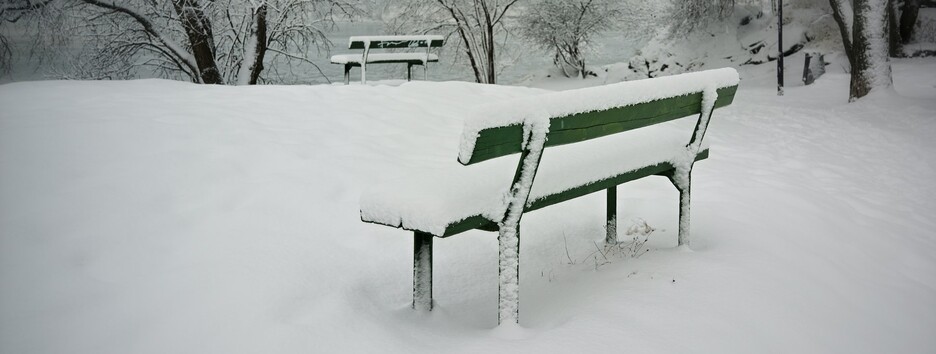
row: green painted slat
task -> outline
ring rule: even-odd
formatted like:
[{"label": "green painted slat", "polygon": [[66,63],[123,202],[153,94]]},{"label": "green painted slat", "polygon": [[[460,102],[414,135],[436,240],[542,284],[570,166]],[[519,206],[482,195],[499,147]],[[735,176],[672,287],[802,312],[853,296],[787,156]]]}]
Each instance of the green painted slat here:
[{"label": "green painted slat", "polygon": [[[530,201],[525,209],[524,213],[540,209],[569,200],[604,190],[631,181],[653,175],[658,175],[674,169],[673,165],[667,161],[628,172],[555,194],[546,196]],[[496,231],[497,224],[481,216],[473,216],[463,220],[450,224],[441,237],[452,236],[473,229],[481,229],[487,231]],[[709,157],[709,148],[697,153],[696,161],[702,160]]]},{"label": "green painted slat", "polygon": [[[388,49],[411,48],[423,48],[427,47],[427,40],[418,40],[414,41],[370,41],[370,49]],[[349,49],[364,49],[365,43],[364,41],[353,41],[349,43]],[[445,41],[441,40],[430,40],[428,44],[429,47],[442,47]]]},{"label": "green painted slat", "polygon": [[[526,212],[535,210],[596,192],[602,191],[607,189],[627,182],[645,177],[662,173],[674,169],[674,166],[669,162],[662,162],[657,164],[598,181],[562,192],[544,197],[531,201],[525,211]],[[706,149],[697,154],[696,161],[702,160],[708,158],[710,150]]]},{"label": "green painted slat", "polygon": [[[621,125],[622,129],[630,130],[666,121],[665,116],[670,115],[682,115],[678,118],[700,113],[701,94],[695,94],[696,97],[686,96],[663,100],[637,105],[602,111],[591,112],[553,119],[550,125],[550,133],[554,134],[562,130],[591,127],[605,124],[624,123],[633,125]],[[476,150],[482,150],[486,147],[498,149],[497,145],[509,144],[515,147],[507,149],[519,149],[518,141],[522,140],[522,126],[518,125],[507,126],[484,130],[479,135],[476,141]],[[728,106],[733,99],[736,86],[719,90],[719,99],[716,103],[716,107]],[[631,121],[635,123],[626,123]]]},{"label": "green painted slat", "polygon": [[[546,147],[578,142],[622,132],[689,116],[701,112],[701,93],[674,97],[628,106],[599,111],[576,114],[552,119]],[[469,165],[490,159],[520,152],[523,136],[521,125],[511,125],[482,130],[477,138]],[[737,86],[718,89],[718,97],[715,108],[727,106],[733,101]]]},{"label": "green painted slat", "polygon": [[[368,60],[368,64],[398,63],[403,63],[415,65],[421,65],[425,62],[420,59],[394,59],[392,60],[378,60],[372,61]],[[343,63],[344,65],[354,67],[359,67],[362,65],[358,62],[349,62],[347,63]],[[430,59],[425,61],[431,63],[438,62],[438,59]]]},{"label": "green painted slat", "polygon": [[489,220],[479,215],[475,215],[451,224],[447,227],[443,235],[438,235],[441,237],[446,237],[451,236],[474,229],[480,229],[488,231],[497,231],[497,225]]},{"label": "green painted slat", "polygon": [[[555,194],[539,198],[530,202],[524,212],[534,211],[552,205],[600,191],[634,180],[653,175],[661,175],[674,168],[668,161],[638,169]],[[442,235],[433,235],[439,237],[448,237],[475,229],[479,229],[487,231],[497,231],[497,224],[479,215],[475,215],[450,224]],[[702,160],[709,157],[709,150],[705,149],[697,155],[696,161]],[[406,228],[401,225],[380,224],[388,226],[400,228],[411,231],[422,231]],[[381,224],[375,222],[363,221],[368,223]]]}]

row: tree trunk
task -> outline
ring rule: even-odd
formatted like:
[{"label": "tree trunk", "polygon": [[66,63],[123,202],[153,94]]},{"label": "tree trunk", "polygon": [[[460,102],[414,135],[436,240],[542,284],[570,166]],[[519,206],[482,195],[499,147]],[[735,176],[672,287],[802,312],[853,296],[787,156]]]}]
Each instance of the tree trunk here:
[{"label": "tree trunk", "polygon": [[484,0],[476,0],[481,9],[484,22],[482,24],[484,40],[483,43],[484,47],[483,49],[487,63],[486,67],[485,78],[486,83],[491,84],[496,84],[495,71],[495,60],[494,37],[494,25],[487,4]]},{"label": "tree trunk", "polygon": [[888,29],[886,8],[888,0],[855,0],[852,49],[854,53],[850,57],[854,58],[851,63],[850,102],[862,97],[877,88],[888,87],[892,85],[891,73],[888,55],[887,34]]},{"label": "tree trunk", "polygon": [[887,8],[888,36],[888,53],[890,57],[902,57],[902,42],[899,29],[899,10],[897,0],[888,0]]},{"label": "tree trunk", "polygon": [[905,0],[901,15],[899,19],[899,26],[900,38],[903,44],[907,44],[911,39],[920,8],[920,0]]},{"label": "tree trunk", "polygon": [[496,84],[495,63],[494,33],[493,26],[487,26],[486,31],[487,41],[485,51],[487,63],[486,79],[486,83],[491,84]]},{"label": "tree trunk", "polygon": [[829,0],[833,11],[833,17],[838,25],[842,39],[845,52],[850,64],[854,62],[852,44],[852,31],[853,13],[847,10],[850,9],[847,4],[843,3],[843,0]]},{"label": "tree trunk", "polygon": [[223,84],[223,80],[217,66],[215,59],[215,49],[211,24],[207,17],[202,10],[197,0],[173,0],[172,3],[182,25],[188,37],[192,53],[195,59],[199,72],[199,77],[202,83],[207,84]]},{"label": "tree trunk", "polygon": [[263,63],[264,58],[267,47],[267,6],[264,2],[256,11],[255,16],[255,32],[254,37],[256,41],[254,51],[254,59],[253,64],[250,69],[250,75],[248,85],[256,85],[260,74],[264,68]]}]

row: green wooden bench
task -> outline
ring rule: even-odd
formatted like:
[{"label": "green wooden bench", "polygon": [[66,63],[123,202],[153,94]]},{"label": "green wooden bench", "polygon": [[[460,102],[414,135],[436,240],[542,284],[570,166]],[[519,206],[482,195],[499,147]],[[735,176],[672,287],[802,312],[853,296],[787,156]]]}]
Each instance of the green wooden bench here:
[{"label": "green wooden bench", "polygon": [[[656,175],[668,177],[680,194],[678,245],[689,245],[690,175],[694,162],[708,157],[710,151],[702,143],[711,114],[715,108],[726,106],[733,101],[739,79],[735,69],[728,68],[548,94],[493,104],[473,113],[466,119],[458,162],[436,176],[427,172],[409,179],[374,188],[361,196],[361,221],[414,230],[414,308],[432,310],[432,246],[434,237],[448,237],[473,229],[499,232],[499,322],[518,322],[519,309],[519,223],[524,213],[599,191],[607,192],[607,242],[615,243],[616,186],[629,181]],[[504,156],[519,154],[519,160]]]},{"label": "green wooden bench", "polygon": [[[398,63],[407,64],[407,81],[411,80],[412,76],[411,68],[415,65],[420,65],[424,66],[425,79],[428,79],[428,62],[438,62],[438,55],[431,53],[431,48],[441,47],[444,43],[444,37],[437,35],[416,35],[414,36],[355,36],[349,38],[349,49],[359,49],[363,50],[362,54],[339,54],[331,57],[331,63],[344,65],[345,84],[349,84],[350,78],[350,71],[352,67],[361,67],[361,82],[366,84],[366,72],[367,64],[375,64]],[[404,48],[425,48],[425,52],[391,53],[370,53],[371,49],[401,49]]]}]

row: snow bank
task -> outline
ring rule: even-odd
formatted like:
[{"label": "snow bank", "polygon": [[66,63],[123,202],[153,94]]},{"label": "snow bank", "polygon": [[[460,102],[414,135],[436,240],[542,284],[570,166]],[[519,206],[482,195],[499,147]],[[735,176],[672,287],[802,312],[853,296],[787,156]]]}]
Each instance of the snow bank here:
[{"label": "snow bank", "polygon": [[465,111],[482,104],[544,94],[542,90],[476,84],[415,82],[394,86],[207,87],[157,80],[122,82],[35,82],[0,86],[0,353],[306,353],[311,352],[454,353],[498,352],[619,352],[622,348],[641,353],[804,353],[919,353],[936,347],[936,242],[935,140],[936,60],[894,60],[894,81],[897,94],[877,94],[847,105],[848,75],[832,70],[811,86],[790,86],[782,98],[776,97],[773,68],[746,67],[744,88],[731,106],[716,111],[707,139],[715,148],[710,158],[693,169],[693,252],[675,251],[678,195],[665,178],[649,178],[623,185],[618,192],[619,220],[641,219],[654,228],[645,255],[602,264],[595,245],[604,239],[604,197],[599,193],[525,215],[522,224],[521,331],[494,330],[497,312],[497,235],[478,231],[434,241],[434,312],[411,312],[413,244],[407,232],[360,222],[359,199],[365,188],[379,181],[430,172],[456,162]]}]

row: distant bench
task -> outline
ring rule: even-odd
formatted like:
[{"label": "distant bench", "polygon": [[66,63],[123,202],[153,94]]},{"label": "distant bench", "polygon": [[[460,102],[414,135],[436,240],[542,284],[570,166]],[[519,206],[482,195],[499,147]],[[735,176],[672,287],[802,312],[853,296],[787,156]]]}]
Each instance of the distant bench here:
[{"label": "distant bench", "polygon": [[[689,245],[690,175],[694,162],[708,157],[710,151],[702,143],[712,111],[732,103],[739,80],[735,69],[726,68],[701,72],[553,93],[490,104],[466,118],[457,164],[453,162],[439,170],[420,171],[420,175],[397,182],[374,187],[361,197],[361,221],[414,231],[413,308],[432,310],[432,237],[447,237],[474,229],[499,232],[499,289],[498,322],[519,320],[519,222],[524,213],[603,190],[607,191],[607,243],[616,243],[616,185],[653,175],[667,176],[680,193],[678,245]],[[519,153],[519,159],[497,158]],[[679,119],[694,115],[698,118]]]},{"label": "distant bench", "polygon": [[[411,36],[355,36],[349,38],[349,49],[363,49],[363,54],[343,54],[331,56],[331,63],[344,65],[344,74],[345,84],[349,84],[351,68],[357,66],[361,67],[361,82],[366,84],[366,69],[368,64],[402,63],[407,64],[407,81],[412,79],[411,67],[415,65],[423,65],[426,79],[428,79],[428,62],[438,62],[438,55],[430,53],[431,48],[443,47],[444,37],[437,35],[413,35]],[[402,48],[426,48],[425,52],[391,53],[370,53],[370,49],[399,49]]]}]

